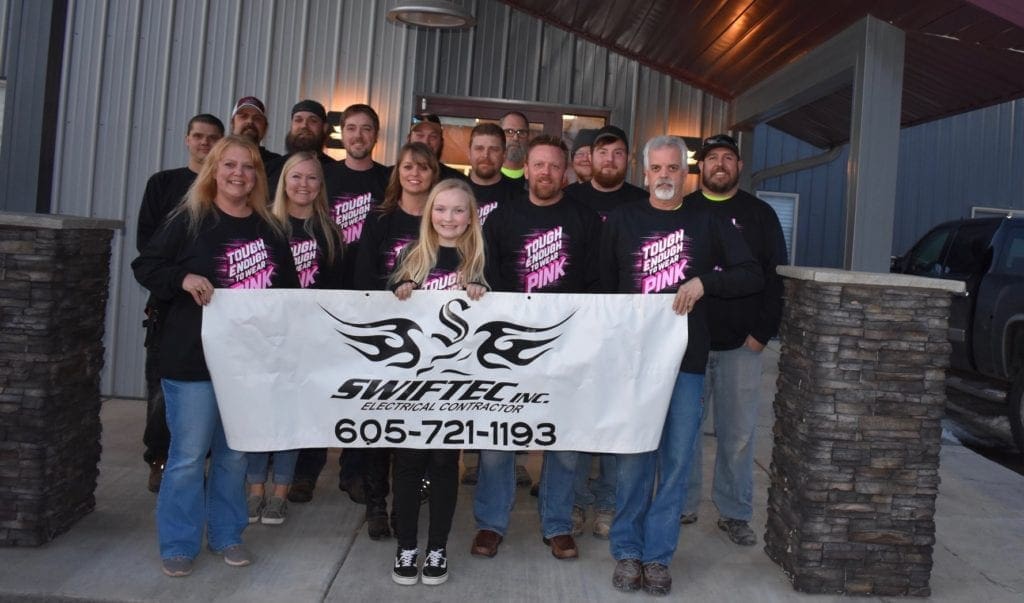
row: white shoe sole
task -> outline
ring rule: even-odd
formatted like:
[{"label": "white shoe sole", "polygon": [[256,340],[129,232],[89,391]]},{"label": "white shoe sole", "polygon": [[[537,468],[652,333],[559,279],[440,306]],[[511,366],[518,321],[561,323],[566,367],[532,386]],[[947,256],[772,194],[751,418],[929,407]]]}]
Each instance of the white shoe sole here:
[{"label": "white shoe sole", "polygon": [[425,575],[421,576],[421,580],[424,585],[436,586],[442,584],[446,582],[448,578],[448,574],[447,571],[444,575],[437,577],[429,577]]},{"label": "white shoe sole", "polygon": [[408,586],[415,585],[419,579],[419,575],[408,577],[402,576],[392,572],[392,579],[396,584]]}]

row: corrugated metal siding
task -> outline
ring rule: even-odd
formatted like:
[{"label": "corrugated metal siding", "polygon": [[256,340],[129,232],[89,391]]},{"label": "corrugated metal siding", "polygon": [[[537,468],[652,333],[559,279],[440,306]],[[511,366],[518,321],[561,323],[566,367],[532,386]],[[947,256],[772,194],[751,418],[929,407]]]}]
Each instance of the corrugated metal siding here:
[{"label": "corrugated metal siding", "polygon": [[697,135],[722,129],[727,108],[722,101],[519,12],[495,0],[460,0],[478,19],[477,27],[467,32],[440,32],[400,27],[386,21],[386,11],[399,0],[362,1],[358,0],[174,0],[142,3],[129,0],[70,1],[54,190],[56,212],[126,220],[126,230],[115,235],[103,389],[109,395],[140,396],[144,393],[141,319],[145,295],[131,275],[138,207],[147,178],[156,171],[185,164],[184,126],[194,113],[210,112],[227,122],[235,99],[252,93],[266,101],[270,126],[264,145],[281,152],[293,103],[302,98],[316,98],[334,111],[356,102],[369,102],[381,114],[382,130],[374,158],[389,165],[405,137],[414,93],[515,99],[610,108],[612,121],[628,131],[637,150],[646,137],[666,132]]},{"label": "corrugated metal siding", "polygon": [[0,0],[0,79],[7,79],[6,51],[7,33],[7,28],[9,20],[10,6],[9,0]]}]

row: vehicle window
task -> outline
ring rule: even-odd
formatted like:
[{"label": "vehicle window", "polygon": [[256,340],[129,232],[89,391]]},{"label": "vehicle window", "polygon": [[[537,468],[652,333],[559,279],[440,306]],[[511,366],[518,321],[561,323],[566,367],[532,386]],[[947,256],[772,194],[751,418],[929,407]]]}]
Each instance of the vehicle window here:
[{"label": "vehicle window", "polygon": [[930,232],[908,253],[905,272],[909,274],[929,276],[940,276],[941,272],[940,258],[946,242],[952,231],[953,227],[943,227]]},{"label": "vehicle window", "polygon": [[1007,231],[1000,266],[1000,272],[1015,274],[1024,275],[1024,224],[1022,227],[1014,228]]},{"label": "vehicle window", "polygon": [[986,272],[992,256],[991,241],[999,222],[986,222],[984,223],[965,223],[959,227],[947,254],[943,269],[943,274],[949,276],[965,276]]}]

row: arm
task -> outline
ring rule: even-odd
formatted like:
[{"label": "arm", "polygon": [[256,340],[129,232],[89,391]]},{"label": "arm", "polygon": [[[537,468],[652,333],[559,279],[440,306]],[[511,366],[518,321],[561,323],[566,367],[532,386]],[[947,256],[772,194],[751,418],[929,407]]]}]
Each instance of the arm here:
[{"label": "arm", "polygon": [[782,277],[775,272],[777,267],[788,263],[784,235],[776,213],[769,207],[764,207],[762,225],[764,234],[760,256],[765,285],[763,290],[761,310],[757,322],[749,336],[763,347],[772,338],[777,335],[782,315],[784,286]]},{"label": "arm", "polygon": [[736,228],[708,212],[708,227],[711,243],[713,265],[722,266],[722,271],[713,271],[700,275],[704,293],[724,298],[746,296],[760,291],[765,284],[761,267],[753,257],[745,240]]},{"label": "arm", "polygon": [[154,174],[148,179],[138,214],[136,246],[139,253],[143,251],[159,227],[163,217],[159,205],[158,191],[159,187],[158,174]]},{"label": "arm", "polygon": [[156,298],[169,302],[182,293],[182,287],[188,272],[178,264],[178,257],[187,240],[187,215],[180,214],[175,217],[151,239],[138,258],[132,262],[132,268],[137,281],[144,287],[151,291]]}]

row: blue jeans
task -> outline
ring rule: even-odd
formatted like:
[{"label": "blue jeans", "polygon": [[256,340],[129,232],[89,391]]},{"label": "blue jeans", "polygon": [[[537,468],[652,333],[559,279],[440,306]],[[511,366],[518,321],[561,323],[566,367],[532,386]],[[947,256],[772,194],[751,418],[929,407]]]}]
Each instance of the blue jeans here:
[{"label": "blue jeans", "polygon": [[[616,454],[578,452],[574,488],[575,496],[574,505],[583,508],[591,506],[598,511],[613,511],[615,507],[616,483],[616,475],[617,469]],[[591,479],[592,458],[598,458],[598,475]]]},{"label": "blue jeans", "polygon": [[[480,450],[478,478],[474,499],[474,514],[478,530],[490,530],[504,536],[508,528],[510,513],[514,505],[516,492],[515,463],[515,451]],[[572,533],[573,484],[576,460],[576,453],[571,451],[544,451],[543,462],[539,490],[538,502],[543,536],[547,538]]]},{"label": "blue jeans", "polygon": [[273,481],[275,485],[290,485],[294,479],[296,463],[299,453],[299,449],[269,452],[246,453],[247,467],[246,477],[249,484],[262,484],[266,482],[269,459],[272,453],[274,459],[273,466]]},{"label": "blue jeans", "polygon": [[644,563],[653,562],[669,565],[676,549],[680,527],[679,519],[684,503],[693,447],[698,434],[702,410],[701,397],[705,375],[690,373],[679,373],[673,390],[658,450],[649,452],[618,455],[618,481],[616,493],[616,511],[610,533],[610,546],[612,555],[616,560],[637,559]]},{"label": "blue jeans", "polygon": [[[211,381],[180,381],[163,379],[161,383],[164,391],[167,420],[171,435],[169,451],[157,503],[157,524],[161,558],[165,559],[178,556],[193,558],[198,555],[205,526],[209,548],[217,551],[240,542],[242,531],[248,524],[244,486],[246,466],[245,454],[230,449],[227,444]],[[206,455],[210,451],[210,474],[205,477]]]},{"label": "blue jeans", "polygon": [[[754,437],[760,401],[763,352],[755,352],[744,345],[729,351],[712,351],[709,356],[705,386],[705,398],[713,403],[713,420],[717,446],[715,458],[712,499],[722,517],[750,521],[752,516]],[[690,482],[685,509],[687,513],[696,513],[700,501],[702,486],[702,446],[699,437],[694,449],[695,459],[690,475]]]}]

